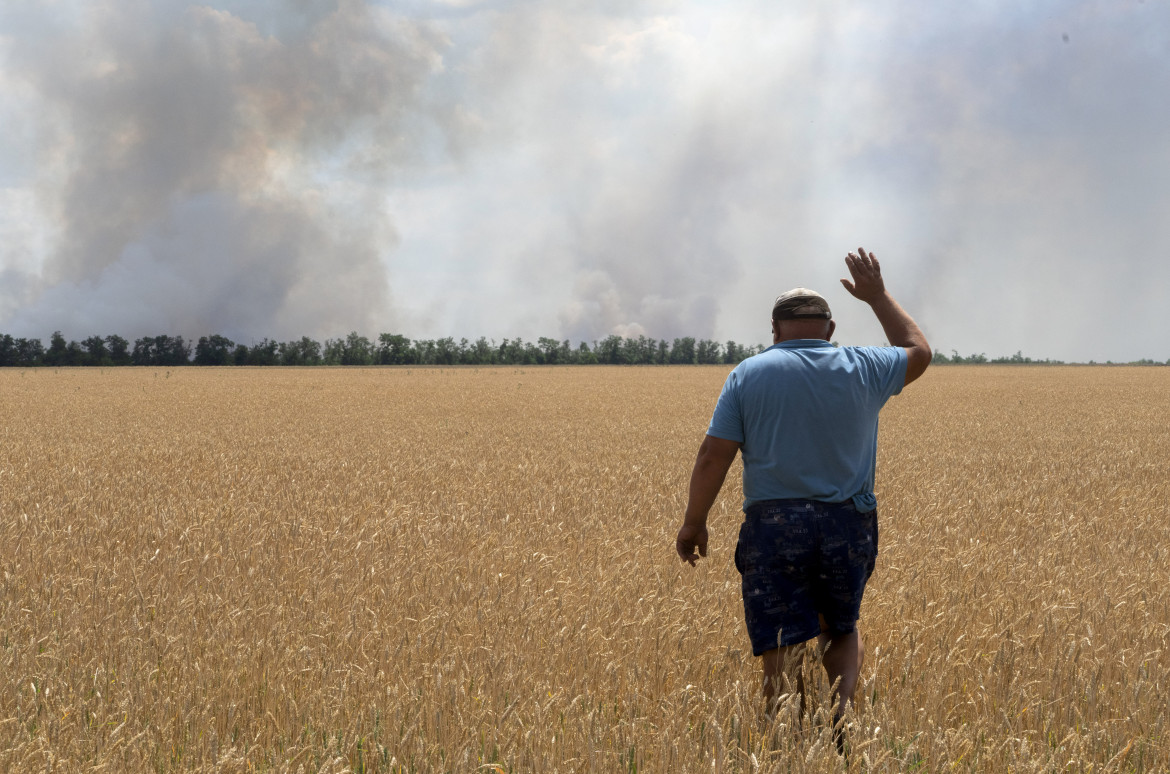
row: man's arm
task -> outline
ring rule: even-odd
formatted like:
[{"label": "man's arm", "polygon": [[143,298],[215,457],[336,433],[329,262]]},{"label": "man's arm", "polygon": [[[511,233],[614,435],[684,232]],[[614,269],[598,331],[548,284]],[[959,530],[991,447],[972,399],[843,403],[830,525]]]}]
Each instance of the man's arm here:
[{"label": "man's arm", "polygon": [[676,549],[681,559],[694,566],[698,558],[707,556],[707,534],[706,523],[708,514],[721,488],[727,473],[740,448],[741,443],[707,435],[700,447],[692,473],[689,488],[689,497],[683,524],[676,539]]},{"label": "man's arm", "polygon": [[859,248],[857,254],[849,253],[845,260],[853,281],[842,279],[842,284],[853,296],[869,304],[879,321],[890,345],[904,347],[907,354],[907,370],[904,384],[909,384],[920,376],[927,368],[932,358],[932,351],[921,329],[885,289],[879,264],[875,255]]}]

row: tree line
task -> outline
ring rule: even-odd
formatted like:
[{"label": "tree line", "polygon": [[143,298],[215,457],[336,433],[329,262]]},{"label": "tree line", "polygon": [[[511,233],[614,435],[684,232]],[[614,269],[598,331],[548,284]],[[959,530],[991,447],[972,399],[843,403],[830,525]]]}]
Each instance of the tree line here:
[{"label": "tree line", "polygon": [[[412,340],[400,334],[383,333],[374,341],[353,331],[346,337],[319,342],[306,336],[296,341],[280,342],[266,338],[249,346],[220,335],[204,336],[192,343],[179,336],[164,335],[139,338],[132,343],[119,335],[92,336],[79,342],[66,340],[60,331],[55,331],[47,349],[40,340],[0,335],[0,367],[73,366],[179,366],[183,365],[248,366],[389,365],[477,365],[616,364],[623,365],[724,364],[733,365],[766,349],[763,345],[741,345],[731,340],[724,343],[690,337],[657,340],[646,337],[628,338],[615,335],[573,347],[569,341],[541,337],[535,342],[506,338],[499,342],[481,337],[475,340],[446,338]],[[1020,351],[1009,357],[988,358],[984,353],[963,356],[953,350],[949,356],[935,349],[932,365],[1032,364],[1059,365],[1065,361],[1026,357]],[[1132,365],[1170,365],[1143,358]]]},{"label": "tree line", "polygon": [[[971,354],[965,357],[953,349],[950,357],[937,350],[935,350],[931,363],[935,365],[981,365],[985,364],[998,365],[1065,365],[1065,361],[1050,359],[1035,359],[1025,356],[1019,351],[1012,355],[990,358],[984,353]],[[1115,363],[1111,361],[1106,361],[1105,365],[1140,365],[1145,366],[1170,365],[1170,359],[1164,362],[1144,358],[1139,360],[1122,363]],[[1090,360],[1087,365],[1096,365],[1096,361]]]},{"label": "tree line", "polygon": [[53,333],[47,349],[39,339],[17,338],[0,333],[0,367],[71,366],[174,366],[189,365],[232,366],[405,365],[512,365],[591,364],[657,365],[668,364],[735,364],[765,349],[761,346],[682,337],[669,342],[646,337],[628,338],[612,335],[603,340],[571,346],[570,341],[539,337],[536,342],[504,338],[500,343],[481,337],[473,341],[450,338],[412,340],[402,335],[383,333],[374,341],[353,331],[346,337],[319,342],[308,337],[286,342],[264,339],[249,346],[221,335],[203,336],[193,343],[180,336],[147,336],[131,342],[119,335],[92,336],[79,342],[66,340],[59,330]]}]

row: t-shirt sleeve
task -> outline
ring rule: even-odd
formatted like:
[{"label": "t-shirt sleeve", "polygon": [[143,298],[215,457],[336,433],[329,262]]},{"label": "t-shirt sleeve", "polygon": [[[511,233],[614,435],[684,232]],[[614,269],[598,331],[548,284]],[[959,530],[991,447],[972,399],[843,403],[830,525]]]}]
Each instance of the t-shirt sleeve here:
[{"label": "t-shirt sleeve", "polygon": [[740,400],[740,382],[741,376],[740,369],[736,368],[728,377],[724,385],[707,431],[708,435],[742,444],[745,439],[743,425],[743,418]]},{"label": "t-shirt sleeve", "polygon": [[891,397],[900,393],[904,385],[908,361],[906,351],[903,347],[893,346],[874,347],[869,350],[873,357],[877,377],[874,381],[875,389],[880,399],[883,403]]}]

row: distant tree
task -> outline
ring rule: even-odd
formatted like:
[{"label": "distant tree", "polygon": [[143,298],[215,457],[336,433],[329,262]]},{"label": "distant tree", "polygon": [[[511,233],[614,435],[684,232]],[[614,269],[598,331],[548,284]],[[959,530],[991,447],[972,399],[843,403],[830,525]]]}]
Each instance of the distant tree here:
[{"label": "distant tree", "polygon": [[66,364],[68,345],[65,339],[60,331],[54,331],[51,336],[50,341],[50,345],[43,357],[44,363],[49,366],[61,366]]},{"label": "distant tree", "polygon": [[37,339],[16,338],[8,334],[2,334],[0,338],[0,366],[9,367],[26,367],[43,365],[44,349],[43,344]]},{"label": "distant tree", "polygon": [[112,365],[106,341],[102,337],[96,336],[91,336],[80,343],[85,350],[85,356],[83,360],[83,365],[94,366],[103,366]]},{"label": "distant tree", "polygon": [[1015,354],[1009,357],[1000,357],[989,361],[996,364],[1029,364],[1033,362],[1031,358],[1023,356],[1021,351],[1018,350]]},{"label": "distant tree", "polygon": [[281,343],[278,349],[281,364],[288,366],[321,365],[321,344],[308,337],[302,337],[299,341]]},{"label": "distant tree", "polygon": [[302,358],[305,364],[310,365],[320,365],[322,361],[321,350],[321,345],[314,340],[308,337],[302,337],[299,342],[299,346]]},{"label": "distant tree", "polygon": [[81,346],[75,341],[66,342],[60,331],[55,331],[51,337],[50,349],[43,356],[44,365],[69,367],[82,365],[86,359],[85,353]]},{"label": "distant tree", "polygon": [[658,346],[658,342],[643,335],[639,335],[637,339],[625,338],[621,349],[623,362],[631,364],[643,364],[647,365],[655,363]]},{"label": "distant tree", "polygon": [[524,342],[521,338],[511,340],[503,339],[499,351],[501,363],[513,365],[536,365],[543,359],[543,355],[537,344]]},{"label": "distant tree", "polygon": [[704,339],[697,342],[696,351],[696,361],[700,364],[719,364],[722,358],[721,345],[717,342]]},{"label": "distant tree", "polygon": [[434,342],[434,346],[433,363],[440,365],[453,365],[459,363],[459,349],[452,337],[445,337]]},{"label": "distant tree", "polygon": [[377,362],[377,351],[370,340],[354,331],[347,335],[346,339],[329,339],[325,341],[321,356],[322,362],[326,365],[370,365]]},{"label": "distant tree", "polygon": [[31,339],[21,338],[16,340],[15,344],[18,355],[18,365],[25,366],[37,366],[43,364],[45,351],[42,342],[38,339]]},{"label": "distant tree", "polygon": [[598,361],[595,353],[590,348],[586,342],[582,341],[579,345],[578,349],[575,355],[575,362],[582,365],[595,365]]},{"label": "distant tree", "polygon": [[221,335],[214,335],[209,337],[203,336],[197,342],[193,361],[195,365],[212,366],[223,366],[233,364],[233,349],[236,343]]},{"label": "distant tree", "polygon": [[79,343],[75,341],[70,341],[67,346],[64,361],[61,365],[70,366],[77,366],[88,365],[85,351]]},{"label": "distant tree", "polygon": [[435,361],[435,342],[432,340],[415,340],[412,344],[412,362],[424,365],[432,365]]},{"label": "distant tree", "polygon": [[275,341],[265,338],[259,343],[249,348],[247,361],[248,365],[259,366],[271,366],[279,364],[279,356],[278,354],[279,344]]},{"label": "distant tree", "polygon": [[118,335],[110,335],[105,338],[108,354],[112,365],[118,366],[129,365],[131,362],[131,358],[128,340]]},{"label": "distant tree", "polygon": [[[182,336],[169,337],[164,350],[164,360],[163,365],[173,366],[186,365],[190,364],[191,350],[190,345],[185,342]],[[158,338],[166,340],[168,337],[163,336]]]},{"label": "distant tree", "polygon": [[674,338],[670,352],[670,364],[693,364],[696,360],[696,354],[695,339],[692,337]]},{"label": "distant tree", "polygon": [[469,348],[468,360],[471,364],[480,365],[489,365],[498,362],[498,355],[494,343],[481,336]]},{"label": "distant tree", "polygon": [[9,367],[17,365],[18,359],[18,354],[16,346],[16,341],[10,334],[2,334],[0,337],[0,367]]},{"label": "distant tree", "polygon": [[956,351],[952,349],[952,355],[949,361],[954,364],[983,364],[988,362],[986,355],[984,353],[972,354],[965,358]]},{"label": "distant tree", "polygon": [[341,361],[341,365],[372,365],[375,361],[375,349],[370,340],[354,331],[347,335],[343,347]]},{"label": "distant tree", "polygon": [[324,364],[334,366],[341,365],[344,354],[345,343],[343,339],[328,339],[323,343],[322,359]]},{"label": "distant tree", "polygon": [[[641,362],[642,354],[642,348],[638,339],[626,337],[622,339],[618,357],[620,362],[628,364],[637,364]],[[645,337],[641,338],[645,341]]]},{"label": "distant tree", "polygon": [[558,341],[547,337],[539,337],[537,343],[542,356],[542,362],[548,364],[556,364],[561,361],[559,357],[560,353],[560,345]]},{"label": "distant tree", "polygon": [[160,335],[153,337],[144,337],[136,340],[131,356],[131,360],[135,365],[146,366],[170,366],[187,365],[190,361],[190,346],[179,336]]},{"label": "distant tree", "polygon": [[250,357],[250,351],[247,346],[241,343],[236,345],[232,351],[231,360],[231,365],[242,366],[247,365]]},{"label": "distant tree", "polygon": [[737,364],[746,358],[746,354],[743,347],[742,347],[732,340],[728,340],[724,347],[723,360],[725,364]]},{"label": "distant tree", "polygon": [[626,362],[622,345],[622,337],[615,335],[611,335],[595,346],[595,350],[599,363],[606,364],[618,364]]},{"label": "distant tree", "polygon": [[145,366],[156,365],[155,361],[154,342],[152,338],[148,337],[142,337],[135,340],[134,346],[131,354],[131,358],[134,365],[139,366]]},{"label": "distant tree", "polygon": [[415,362],[410,339],[398,334],[381,333],[379,337],[379,341],[377,349],[377,363],[384,365],[403,365]]},{"label": "distant tree", "polygon": [[475,354],[473,351],[471,342],[465,336],[457,343],[456,347],[458,355],[457,363],[465,365],[475,365]]}]

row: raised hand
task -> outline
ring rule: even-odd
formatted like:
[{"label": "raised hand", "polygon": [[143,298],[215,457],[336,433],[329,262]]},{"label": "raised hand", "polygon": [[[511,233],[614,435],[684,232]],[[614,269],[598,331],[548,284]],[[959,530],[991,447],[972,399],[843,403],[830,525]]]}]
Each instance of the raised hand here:
[{"label": "raised hand", "polygon": [[884,282],[881,275],[880,265],[875,254],[866,252],[863,248],[859,248],[856,254],[851,252],[846,256],[845,261],[852,277],[852,282],[846,279],[839,280],[850,294],[862,301],[870,303],[882,297],[885,293]]}]

